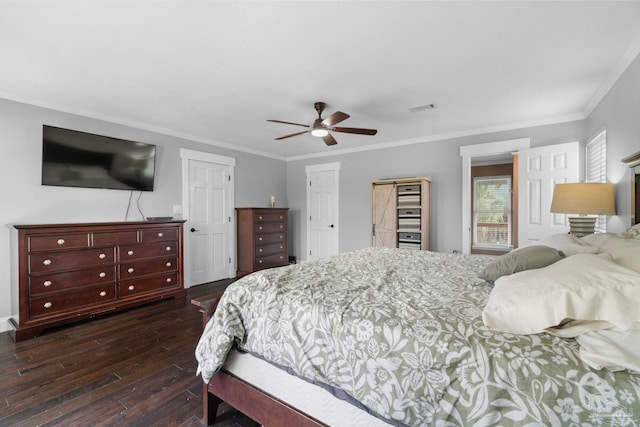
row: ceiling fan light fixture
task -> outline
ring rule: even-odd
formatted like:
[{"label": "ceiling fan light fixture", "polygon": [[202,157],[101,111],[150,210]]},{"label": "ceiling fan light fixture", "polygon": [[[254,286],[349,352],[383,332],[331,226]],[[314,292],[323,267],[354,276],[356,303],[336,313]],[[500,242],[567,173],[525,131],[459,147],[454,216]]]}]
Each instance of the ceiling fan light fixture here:
[{"label": "ceiling fan light fixture", "polygon": [[323,137],[328,135],[328,130],[323,126],[321,122],[322,121],[319,117],[319,119],[316,119],[312,127],[312,131],[311,132],[312,136],[317,137]]},{"label": "ceiling fan light fixture", "polygon": [[329,132],[325,129],[321,128],[316,128],[311,131],[312,136],[317,137],[323,137],[327,135],[328,135]]}]

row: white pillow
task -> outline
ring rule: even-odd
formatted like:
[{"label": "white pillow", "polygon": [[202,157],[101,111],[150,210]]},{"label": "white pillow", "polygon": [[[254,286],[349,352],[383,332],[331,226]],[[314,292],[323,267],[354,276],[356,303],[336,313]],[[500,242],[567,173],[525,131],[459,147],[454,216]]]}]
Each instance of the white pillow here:
[{"label": "white pillow", "polygon": [[576,254],[585,253],[595,254],[600,252],[599,248],[593,246],[574,235],[568,234],[555,234],[545,238],[537,244],[551,247],[561,251],[568,257]]},{"label": "white pillow", "polygon": [[519,334],[534,334],[558,325],[567,319],[590,321],[607,321],[614,325],[626,325],[630,322],[640,322],[640,274],[594,254],[579,254],[566,258],[544,268],[525,271],[502,277],[496,281],[483,312],[483,321],[489,329]]},{"label": "white pillow", "polygon": [[622,235],[609,233],[599,233],[585,236],[581,239],[588,244],[610,254],[615,261],[615,259],[630,253],[640,251],[640,240],[626,238]]}]

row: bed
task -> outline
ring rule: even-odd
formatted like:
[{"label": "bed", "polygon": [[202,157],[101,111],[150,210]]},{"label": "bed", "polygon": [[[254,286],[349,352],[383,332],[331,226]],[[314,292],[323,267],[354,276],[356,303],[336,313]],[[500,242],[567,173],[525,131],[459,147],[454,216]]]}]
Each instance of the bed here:
[{"label": "bed", "polygon": [[195,351],[203,381],[204,418],[209,426],[215,419],[217,404],[224,401],[265,426],[302,426],[341,425],[348,426],[585,425],[640,425],[640,224],[619,235],[597,235],[581,239],[566,235],[552,236],[541,244],[512,252],[509,257],[469,256],[403,249],[368,248],[304,264],[264,270],[245,277],[230,285],[220,299],[200,299],[194,302],[202,310],[205,329]]}]

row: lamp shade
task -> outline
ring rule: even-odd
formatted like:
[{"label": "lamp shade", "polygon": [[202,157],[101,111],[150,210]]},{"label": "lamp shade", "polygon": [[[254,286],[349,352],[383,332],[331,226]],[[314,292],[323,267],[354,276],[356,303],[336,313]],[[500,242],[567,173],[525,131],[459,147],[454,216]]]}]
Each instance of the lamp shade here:
[{"label": "lamp shade", "polygon": [[555,187],[550,212],[553,213],[560,213],[584,215],[615,215],[614,185],[609,183],[567,183],[563,184],[556,184]]}]

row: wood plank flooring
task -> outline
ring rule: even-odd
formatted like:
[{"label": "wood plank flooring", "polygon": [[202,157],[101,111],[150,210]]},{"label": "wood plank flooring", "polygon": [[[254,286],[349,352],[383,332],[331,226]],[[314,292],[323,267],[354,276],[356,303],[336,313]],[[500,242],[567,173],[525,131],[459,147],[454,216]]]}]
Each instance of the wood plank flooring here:
[{"label": "wood plank flooring", "polygon": [[[195,376],[196,366],[194,349],[202,329],[201,316],[197,308],[189,304],[192,298],[223,291],[232,279],[190,288],[186,299],[163,301],[127,311],[52,330],[34,339],[13,343],[7,332],[0,334],[0,426],[202,426],[202,379]],[[254,427],[259,425],[228,406],[222,406],[216,427]]]}]

